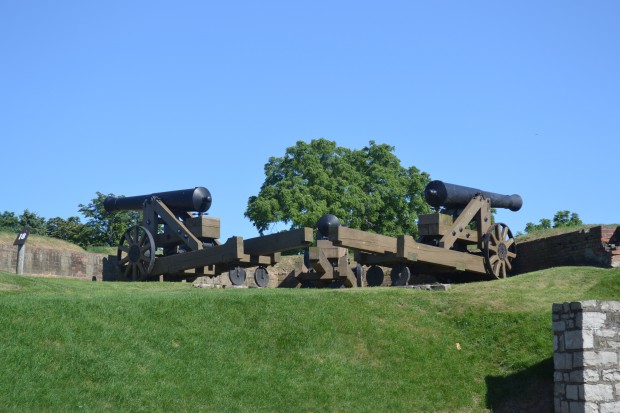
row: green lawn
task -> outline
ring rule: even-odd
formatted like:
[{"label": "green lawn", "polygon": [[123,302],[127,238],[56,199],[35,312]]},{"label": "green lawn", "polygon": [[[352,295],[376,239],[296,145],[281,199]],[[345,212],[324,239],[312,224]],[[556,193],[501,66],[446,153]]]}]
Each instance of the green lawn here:
[{"label": "green lawn", "polygon": [[587,299],[620,299],[620,270],[575,267],[547,270],[498,281],[456,285],[448,292],[426,292],[403,289],[378,288],[330,290],[244,289],[206,290],[179,283],[106,283],[75,280],[26,277],[0,273],[0,411],[58,411],[357,412],[466,412],[503,411],[532,397],[550,399],[553,381],[551,315],[551,303]]}]

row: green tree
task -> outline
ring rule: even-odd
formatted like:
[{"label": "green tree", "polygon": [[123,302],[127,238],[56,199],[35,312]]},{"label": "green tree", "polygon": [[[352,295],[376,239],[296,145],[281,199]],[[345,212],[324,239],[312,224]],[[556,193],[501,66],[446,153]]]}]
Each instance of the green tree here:
[{"label": "green tree", "polygon": [[137,211],[119,211],[109,212],[104,209],[103,202],[107,196],[116,196],[113,194],[106,195],[97,191],[97,197],[92,199],[89,204],[79,204],[79,211],[87,220],[85,225],[89,228],[91,240],[91,245],[104,246],[116,246],[124,232],[130,227],[139,224],[141,217],[141,213]]},{"label": "green tree", "polygon": [[19,228],[30,227],[30,234],[45,235],[46,233],[46,219],[40,216],[34,212],[32,212],[27,209],[25,209],[22,215],[19,216]]},{"label": "green tree", "polygon": [[79,217],[73,216],[65,220],[65,219],[58,217],[49,219],[47,222],[47,235],[51,237],[64,240],[85,247],[92,245],[94,240],[96,237],[92,227],[82,224]]},{"label": "green tree", "polygon": [[572,213],[567,210],[562,211],[558,211],[554,216],[553,220],[554,224],[554,228],[563,227],[571,227],[576,226],[583,225],[583,223],[579,217],[577,213]]},{"label": "green tree", "polygon": [[18,232],[21,230],[19,222],[19,218],[12,212],[6,211],[0,214],[0,230],[10,232]]},{"label": "green tree", "polygon": [[316,139],[308,143],[300,141],[287,149],[284,157],[271,157],[265,167],[265,180],[258,195],[250,197],[245,213],[262,235],[275,223],[282,222],[294,228],[306,226],[313,227],[321,216],[328,213],[336,215],[345,226],[389,235],[406,234],[417,235],[416,221],[419,214],[428,212],[429,208],[423,197],[423,189],[430,180],[428,174],[421,172],[416,167],[404,168],[394,153],[394,147],[370,141],[369,145],[360,150],[353,150],[337,146],[335,142],[323,139]]},{"label": "green tree", "polygon": [[551,219],[544,218],[539,220],[539,224],[535,224],[531,222],[528,222],[525,227],[525,233],[531,233],[536,231],[540,231],[552,228],[569,227],[579,226],[583,224],[577,213],[572,213],[567,210],[563,211],[558,211],[554,216],[553,221],[553,225]]}]

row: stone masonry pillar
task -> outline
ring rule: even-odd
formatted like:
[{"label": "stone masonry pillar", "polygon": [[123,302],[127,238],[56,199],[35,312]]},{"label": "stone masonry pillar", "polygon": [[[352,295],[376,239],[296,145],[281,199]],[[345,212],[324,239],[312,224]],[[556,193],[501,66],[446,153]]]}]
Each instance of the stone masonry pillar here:
[{"label": "stone masonry pillar", "polygon": [[556,413],[620,413],[620,302],[610,301],[584,301],[580,302],[553,304],[554,380],[554,404]]}]

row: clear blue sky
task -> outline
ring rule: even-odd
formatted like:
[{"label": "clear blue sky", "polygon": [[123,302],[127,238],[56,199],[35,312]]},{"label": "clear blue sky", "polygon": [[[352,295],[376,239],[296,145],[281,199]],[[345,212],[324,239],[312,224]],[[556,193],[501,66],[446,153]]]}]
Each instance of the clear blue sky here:
[{"label": "clear blue sky", "polygon": [[258,235],[251,223],[243,216],[249,196],[257,194],[264,179],[263,167],[270,156],[280,156],[297,141],[323,137],[348,148],[362,148],[370,140],[393,145],[404,167],[415,166],[437,179],[501,193],[520,193],[525,202],[521,212],[500,211],[498,218],[515,232],[524,230],[526,222],[552,217],[560,209],[578,213],[585,223],[620,223],[620,3],[616,1],[317,1],[105,1],[0,1],[0,137],[2,144],[0,210],[21,213],[27,208],[46,218],[77,216],[79,203],[88,203],[98,192],[131,195],[202,186],[209,188],[215,198],[209,214],[222,219],[222,238]]}]

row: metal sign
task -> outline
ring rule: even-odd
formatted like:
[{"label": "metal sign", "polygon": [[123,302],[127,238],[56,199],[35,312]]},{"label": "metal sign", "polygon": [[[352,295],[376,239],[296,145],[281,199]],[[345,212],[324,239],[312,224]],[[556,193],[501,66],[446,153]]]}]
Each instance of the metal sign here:
[{"label": "metal sign", "polygon": [[30,228],[29,227],[25,227],[18,235],[13,244],[14,245],[23,245],[25,244],[30,232]]}]

